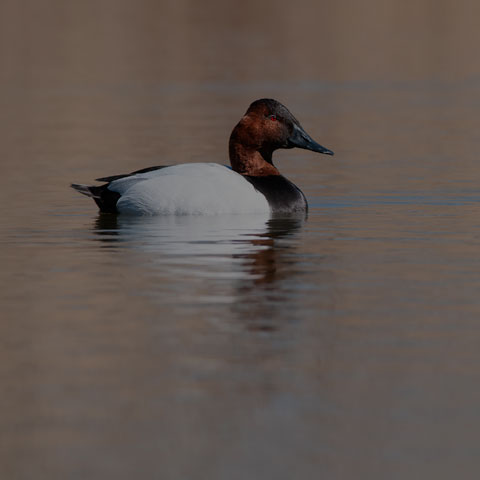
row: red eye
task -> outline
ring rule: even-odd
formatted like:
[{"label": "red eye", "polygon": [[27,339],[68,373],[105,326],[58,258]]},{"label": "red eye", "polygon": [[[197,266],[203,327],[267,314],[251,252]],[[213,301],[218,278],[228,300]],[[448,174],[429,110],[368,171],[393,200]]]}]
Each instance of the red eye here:
[{"label": "red eye", "polygon": [[269,116],[270,120],[274,121],[278,120],[277,119],[276,115],[271,115]]}]

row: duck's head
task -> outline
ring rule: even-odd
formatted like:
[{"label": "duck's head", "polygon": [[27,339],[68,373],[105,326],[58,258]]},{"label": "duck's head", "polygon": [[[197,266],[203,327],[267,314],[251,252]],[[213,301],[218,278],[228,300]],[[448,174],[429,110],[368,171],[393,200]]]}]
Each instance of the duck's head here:
[{"label": "duck's head", "polygon": [[297,147],[324,154],[333,155],[332,151],[319,144],[308,135],[298,121],[284,105],[274,99],[260,99],[252,103],[232,132],[229,145],[231,163],[234,170],[245,175],[270,175],[278,173],[272,162],[272,153],[279,148],[287,149]]}]

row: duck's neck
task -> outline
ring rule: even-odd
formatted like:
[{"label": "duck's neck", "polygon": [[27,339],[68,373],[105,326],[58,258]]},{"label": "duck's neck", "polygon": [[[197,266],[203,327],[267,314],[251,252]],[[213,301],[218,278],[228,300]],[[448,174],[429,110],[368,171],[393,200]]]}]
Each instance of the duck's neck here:
[{"label": "duck's neck", "polygon": [[241,175],[256,176],[281,175],[272,162],[272,153],[268,151],[262,151],[250,146],[246,146],[239,142],[232,136],[230,140],[229,149],[230,162],[233,170]]}]

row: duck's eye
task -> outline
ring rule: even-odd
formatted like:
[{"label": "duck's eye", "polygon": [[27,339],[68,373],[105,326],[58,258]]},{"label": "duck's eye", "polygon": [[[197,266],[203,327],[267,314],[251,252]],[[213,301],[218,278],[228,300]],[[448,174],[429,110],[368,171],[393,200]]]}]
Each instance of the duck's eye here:
[{"label": "duck's eye", "polygon": [[276,115],[270,115],[269,118],[271,121],[277,121],[277,119]]}]

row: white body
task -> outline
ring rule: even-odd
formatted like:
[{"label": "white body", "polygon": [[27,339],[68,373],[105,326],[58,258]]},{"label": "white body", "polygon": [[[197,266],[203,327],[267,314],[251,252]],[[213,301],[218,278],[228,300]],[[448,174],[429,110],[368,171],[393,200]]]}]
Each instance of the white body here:
[{"label": "white body", "polygon": [[108,187],[112,191],[119,193],[121,197],[117,203],[117,208],[120,213],[143,215],[174,214],[178,215],[187,214],[206,214],[269,213],[270,208],[265,196],[257,191],[244,177],[223,165],[212,163],[193,163],[167,167],[149,172],[135,175],[112,181]]}]

